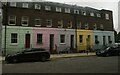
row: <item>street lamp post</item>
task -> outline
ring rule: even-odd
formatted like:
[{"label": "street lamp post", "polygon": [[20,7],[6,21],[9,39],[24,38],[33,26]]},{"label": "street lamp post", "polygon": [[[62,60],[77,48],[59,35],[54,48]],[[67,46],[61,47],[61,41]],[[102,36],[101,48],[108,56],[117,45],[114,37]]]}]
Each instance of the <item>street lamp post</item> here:
[{"label": "street lamp post", "polygon": [[[8,21],[6,20],[8,19],[7,16],[7,0],[5,2],[1,2],[0,0],[1,6],[1,7],[3,10],[3,14],[2,17],[5,13],[4,19],[5,18],[4,20]],[[6,54],[6,31],[7,27],[7,23],[6,21],[5,24],[5,29],[4,42],[4,50],[2,54],[4,57]],[[1,24],[0,22],[1,29],[2,28],[2,24],[3,20],[2,18],[1,20]],[[1,36],[2,34],[2,29],[1,30]],[[2,45],[2,42],[1,43]],[[1,49],[2,51],[2,48]]]}]

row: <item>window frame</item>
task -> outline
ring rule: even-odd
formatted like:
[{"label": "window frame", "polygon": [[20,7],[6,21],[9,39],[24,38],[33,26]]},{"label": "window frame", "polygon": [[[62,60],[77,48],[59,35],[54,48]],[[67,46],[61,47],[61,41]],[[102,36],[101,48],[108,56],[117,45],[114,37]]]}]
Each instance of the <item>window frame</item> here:
[{"label": "window frame", "polygon": [[[13,45],[18,45],[18,33],[11,33],[10,36],[10,44]],[[12,34],[16,34],[16,38],[12,38]],[[12,42],[12,40],[16,40],[16,44],[15,42]]]},{"label": "window frame", "polygon": [[90,16],[94,17],[96,15],[92,12],[91,11]]},{"label": "window frame", "polygon": [[10,2],[10,6],[15,7],[16,7],[17,3],[15,2]]},{"label": "window frame", "polygon": [[[8,24],[11,25],[16,25],[16,16],[15,15],[10,15],[8,19]],[[10,24],[10,20],[15,21],[14,22],[14,24]],[[14,19],[10,19],[10,17],[13,16],[11,17],[15,16],[14,17]]]},{"label": "window frame", "polygon": [[[46,22],[46,27],[52,27],[52,19],[47,19]],[[50,23],[48,23],[49,20]],[[48,25],[49,24],[51,25]]]},{"label": "window frame", "polygon": [[65,44],[65,34],[61,34],[60,37],[60,44]]},{"label": "window frame", "polygon": [[70,13],[70,8],[65,8],[65,13]]},{"label": "window frame", "polygon": [[84,27],[85,25],[85,29],[89,29],[89,24],[87,23],[85,23]]},{"label": "window frame", "polygon": [[105,15],[106,20],[109,20],[110,18],[109,14],[107,12]]},{"label": "window frame", "polygon": [[81,29],[81,21],[77,21],[77,28]]},{"label": "window frame", "polygon": [[51,10],[51,6],[47,6],[46,4],[45,9],[45,10],[50,11]]},{"label": "window frame", "polygon": [[[59,20],[58,23],[58,29],[59,28],[63,28],[63,20]],[[60,25],[61,23],[61,26],[59,26]]]},{"label": "window frame", "polygon": [[83,43],[83,35],[79,35],[79,43]]},{"label": "window frame", "polygon": [[68,28],[72,28],[73,27],[72,22],[73,21],[68,21]]},{"label": "window frame", "polygon": [[87,15],[86,11],[82,11],[82,15],[86,16]]},{"label": "window frame", "polygon": [[[41,6],[42,5],[36,4],[35,5],[35,9],[41,9]],[[40,6],[40,7],[36,7],[39,6]]]},{"label": "window frame", "polygon": [[93,26],[93,30],[97,30],[97,25],[96,22]]},{"label": "window frame", "polygon": [[56,12],[62,12],[62,8],[60,7],[56,7]]},{"label": "window frame", "polygon": [[[41,26],[42,22],[41,24],[41,19],[34,19],[35,23],[35,26]],[[36,20],[39,20],[39,24],[36,24]]]},{"label": "window frame", "polygon": [[[39,34],[38,32],[37,37],[37,44],[43,44],[43,34]],[[38,36],[39,35],[41,36]]]},{"label": "window frame", "polygon": [[99,17],[100,19],[101,15],[100,13],[99,13],[97,13],[97,17]]},{"label": "window frame", "polygon": [[[26,16],[22,16],[21,20],[21,25],[24,26],[28,26],[29,24],[29,18]],[[27,17],[27,20],[23,20],[23,17]],[[23,24],[22,22],[25,21],[27,22],[27,24]]]},{"label": "window frame", "polygon": [[75,9],[74,10],[74,14],[79,14],[81,12],[79,10]]},{"label": "window frame", "polygon": [[[28,3],[22,3],[22,7],[24,8],[28,8]],[[25,6],[25,4],[26,4],[26,5]]]}]

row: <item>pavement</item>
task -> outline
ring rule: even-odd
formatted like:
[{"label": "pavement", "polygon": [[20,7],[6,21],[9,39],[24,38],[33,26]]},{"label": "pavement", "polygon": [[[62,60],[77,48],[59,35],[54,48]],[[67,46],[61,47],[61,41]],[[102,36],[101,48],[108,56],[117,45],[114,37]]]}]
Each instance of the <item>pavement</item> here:
[{"label": "pavement", "polygon": [[[50,60],[51,59],[55,59],[62,58],[66,58],[79,57],[84,57],[91,56],[95,56],[95,52],[89,52],[91,53],[86,54],[88,53],[75,53],[63,54],[51,54]],[[0,56],[0,62],[3,60],[5,60],[5,57]]]}]

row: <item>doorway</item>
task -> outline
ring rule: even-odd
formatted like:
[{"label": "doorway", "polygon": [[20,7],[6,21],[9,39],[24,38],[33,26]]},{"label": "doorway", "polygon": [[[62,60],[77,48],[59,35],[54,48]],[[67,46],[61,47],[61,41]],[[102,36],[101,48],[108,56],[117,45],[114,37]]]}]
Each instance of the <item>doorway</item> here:
[{"label": "doorway", "polygon": [[26,34],[25,37],[25,48],[30,48],[30,34]]}]

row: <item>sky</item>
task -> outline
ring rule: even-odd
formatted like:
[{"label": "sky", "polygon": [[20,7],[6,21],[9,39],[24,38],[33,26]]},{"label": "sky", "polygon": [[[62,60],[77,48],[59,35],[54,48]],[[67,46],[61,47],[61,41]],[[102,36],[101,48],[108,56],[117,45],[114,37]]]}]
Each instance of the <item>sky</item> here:
[{"label": "sky", "polygon": [[[116,31],[120,31],[120,29],[118,29],[118,1],[120,1],[120,0],[33,0],[36,1],[48,1],[57,2],[69,4],[75,5],[76,3],[76,5],[85,7],[88,6],[86,7],[91,7],[97,9],[101,9],[99,10],[104,9],[113,11],[113,18],[114,28]],[[23,0],[22,1],[30,1],[32,0]],[[12,0],[12,1],[16,1],[18,0]],[[6,0],[2,0],[0,1],[4,1]],[[19,0],[17,1],[21,1],[21,0]]]}]

